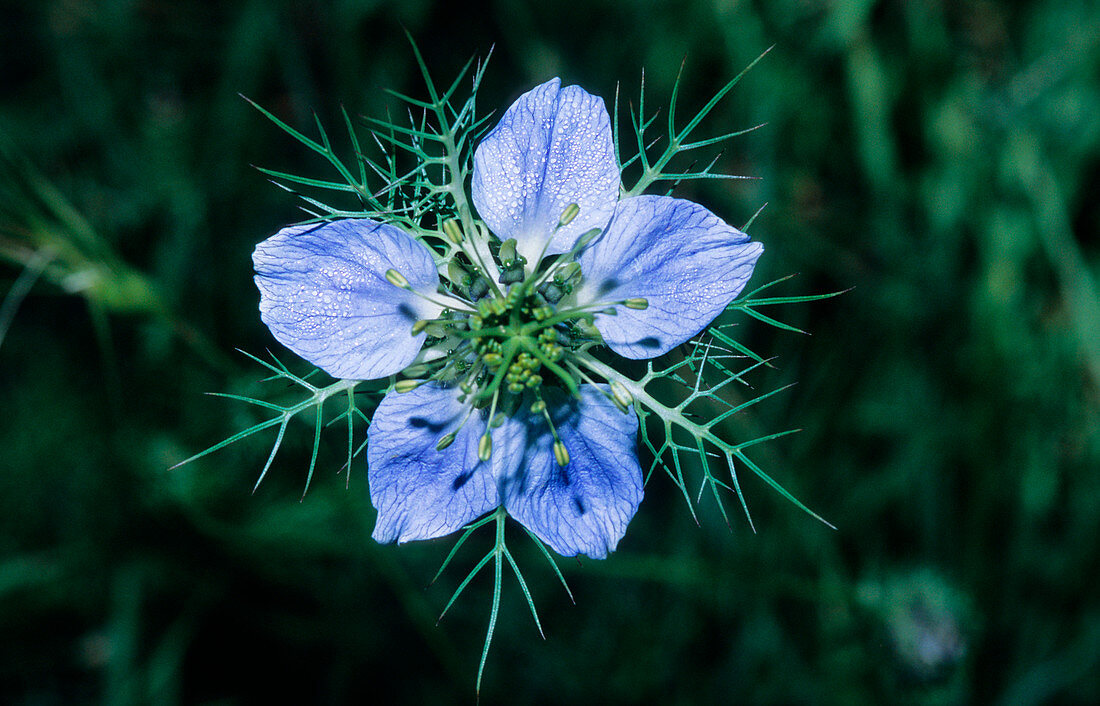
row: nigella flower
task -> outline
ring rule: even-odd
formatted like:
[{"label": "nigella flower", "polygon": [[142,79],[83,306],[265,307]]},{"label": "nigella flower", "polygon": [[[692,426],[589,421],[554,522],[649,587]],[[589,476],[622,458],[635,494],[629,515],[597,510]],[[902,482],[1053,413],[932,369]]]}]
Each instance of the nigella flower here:
[{"label": "nigella flower", "polygon": [[629,397],[585,373],[593,351],[603,345],[622,357],[641,360],[662,355],[701,332],[743,289],[763,248],[701,206],[665,195],[623,198],[609,117],[602,99],[554,79],[522,95],[478,145],[473,160],[471,195],[481,221],[497,239],[492,246],[479,240],[483,229],[451,222],[446,231],[459,254],[446,261],[399,227],[365,219],[286,228],[257,246],[254,257],[262,318],[280,342],[338,379],[376,379],[417,366],[419,382],[396,385],[379,404],[368,431],[368,470],[371,498],[379,514],[373,536],[382,543],[444,536],[499,507],[560,554],[601,558],[616,547],[641,500],[643,480],[636,449],[638,421]]}]

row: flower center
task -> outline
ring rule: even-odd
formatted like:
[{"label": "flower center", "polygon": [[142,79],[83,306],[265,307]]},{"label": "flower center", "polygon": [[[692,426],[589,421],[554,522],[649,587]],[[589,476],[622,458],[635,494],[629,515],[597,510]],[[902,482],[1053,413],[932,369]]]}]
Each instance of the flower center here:
[{"label": "flower center", "polygon": [[572,347],[569,342],[573,339],[564,332],[571,325],[568,320],[562,321],[556,309],[539,292],[529,293],[526,286],[520,285],[511,289],[505,297],[479,300],[478,313],[470,316],[467,321],[472,338],[470,345],[482,368],[482,387],[499,379],[507,392],[520,395],[527,389],[537,389],[543,384],[543,364],[555,367]]},{"label": "flower center", "polygon": [[[450,291],[442,293],[416,292],[399,272],[388,270],[385,277],[393,284],[443,308],[437,319],[415,321],[411,334],[428,334],[418,362],[403,372],[409,378],[397,381],[396,392],[407,392],[427,382],[459,387],[458,401],[469,405],[467,418],[477,410],[487,410],[487,429],[479,443],[479,458],[487,461],[493,451],[490,431],[519,410],[522,404],[530,404],[530,413],[542,415],[554,437],[554,456],[563,467],[570,458],[556,431],[542,394],[545,385],[560,388],[576,398],[584,374],[572,357],[603,341],[595,325],[595,314],[615,315],[617,305],[639,310],[648,307],[646,299],[634,298],[619,301],[578,303],[568,298],[583,283],[581,267],[573,258],[601,232],[594,229],[583,234],[569,254],[528,272],[526,258],[517,252],[515,239],[506,240],[492,253],[499,269],[498,286],[486,279],[483,268],[476,265],[481,255],[464,251],[465,265],[454,255],[445,269]],[[445,222],[444,231],[451,243],[461,246],[464,240],[456,221]],[[453,443],[456,431],[441,437],[436,447],[441,450]],[[562,216],[562,225],[576,215],[574,206]],[[627,402],[616,402],[625,411]]]}]

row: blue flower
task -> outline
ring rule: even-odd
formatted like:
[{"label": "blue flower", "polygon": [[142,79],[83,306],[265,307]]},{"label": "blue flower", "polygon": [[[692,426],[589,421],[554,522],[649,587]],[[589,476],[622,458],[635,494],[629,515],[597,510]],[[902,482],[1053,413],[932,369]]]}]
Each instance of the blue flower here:
[{"label": "blue flower", "polygon": [[410,391],[387,393],[368,428],[368,470],[371,498],[379,514],[373,537],[383,543],[445,536],[500,506],[559,554],[601,558],[616,547],[641,500],[644,486],[636,448],[638,424],[634,410],[605,385],[570,382],[594,345],[603,344],[626,359],[659,357],[704,330],[744,288],[763,249],[700,205],[668,196],[623,197],[609,116],[601,98],[553,79],[519,97],[474,153],[471,195],[479,217],[500,242],[514,242],[515,258],[500,256],[501,268],[520,272],[497,296],[484,297],[449,276],[442,286],[439,274],[451,272],[425,245],[395,226],[364,219],[284,229],[259,245],[254,255],[262,318],[280,342],[335,377],[353,379],[385,378],[415,363],[435,367],[427,382]]}]

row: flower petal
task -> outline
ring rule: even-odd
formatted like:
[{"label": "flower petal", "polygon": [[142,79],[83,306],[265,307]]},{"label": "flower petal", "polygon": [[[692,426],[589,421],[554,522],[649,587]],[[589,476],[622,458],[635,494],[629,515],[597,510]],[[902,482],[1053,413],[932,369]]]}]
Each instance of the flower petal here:
[{"label": "flower petal", "polygon": [[[548,239],[554,238],[545,253],[552,254],[568,251],[583,232],[593,228],[604,228],[613,213],[621,186],[609,117],[603,100],[576,86],[561,87],[560,79],[555,78],[525,93],[507,110],[496,127],[481,141],[474,154],[472,197],[482,219],[501,240],[516,238],[518,250],[533,268]],[[574,202],[581,208],[574,221],[553,233],[565,208]]]},{"label": "flower petal", "polygon": [[581,385],[579,400],[569,398],[563,393],[550,390],[545,393],[559,437],[569,453],[570,461],[563,469],[557,464],[552,449],[554,440],[542,416],[530,415],[519,422],[515,417],[500,428],[523,423],[527,433],[526,451],[515,475],[500,477],[501,490],[508,513],[562,556],[584,554],[593,558],[603,558],[616,547],[643,496],[643,482],[636,449],[637,419],[633,411],[621,412],[596,385]]},{"label": "flower petal", "polygon": [[641,196],[621,201],[606,232],[578,258],[585,280],[576,297],[581,304],[621,301],[633,297],[646,299],[649,307],[641,311],[618,305],[616,315],[596,314],[595,324],[608,346],[618,354],[631,359],[653,358],[666,352],[703,330],[741,291],[750,278],[764,247],[699,205],[689,201],[661,196]]},{"label": "flower petal", "polygon": [[478,442],[486,426],[479,412],[474,412],[457,433],[454,442],[440,452],[435,447],[443,436],[456,430],[466,417],[468,408],[457,401],[458,390],[428,383],[406,393],[389,392],[377,408],[368,431],[368,476],[372,503],[378,512],[373,538],[380,542],[401,542],[439,537],[454,531],[501,504],[495,479],[489,465],[478,461]]},{"label": "flower petal", "polygon": [[393,268],[405,276],[414,290],[433,294],[439,285],[438,274],[430,251],[399,228],[367,219],[347,219],[314,226],[296,226],[285,228],[255,247],[253,258],[256,274],[255,281],[261,293],[260,310],[262,319],[279,342],[338,379],[373,379],[396,373],[411,363],[423,344],[425,334],[412,335],[411,326],[417,319],[434,317],[441,308],[386,281],[385,272]]}]

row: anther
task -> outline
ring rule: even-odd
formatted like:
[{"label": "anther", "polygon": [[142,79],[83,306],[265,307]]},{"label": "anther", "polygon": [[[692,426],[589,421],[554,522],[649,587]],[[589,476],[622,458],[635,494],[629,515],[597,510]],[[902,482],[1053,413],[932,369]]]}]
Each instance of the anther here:
[{"label": "anther", "polygon": [[619,403],[624,411],[634,402],[632,396],[626,388],[620,383],[618,381],[612,380],[610,383],[610,388],[615,401]]},{"label": "anther", "polygon": [[569,282],[576,277],[580,275],[581,271],[581,266],[575,262],[570,262],[555,271],[554,277],[555,283],[564,284]]},{"label": "anther", "polygon": [[425,330],[428,326],[430,322],[426,320],[417,320],[411,328],[411,334],[414,336],[418,335]]},{"label": "anther", "polygon": [[385,274],[386,280],[395,286],[406,289],[410,287],[408,280],[399,272],[391,268],[386,271]]},{"label": "anther", "polygon": [[492,451],[492,439],[490,434],[487,432],[479,439],[478,452],[478,458],[484,463],[490,459]]},{"label": "anther", "polygon": [[580,252],[584,249],[594,240],[601,235],[603,231],[598,228],[593,228],[581,235],[581,236],[571,250],[571,253],[574,255]]},{"label": "anther", "polygon": [[563,442],[558,440],[554,442],[553,449],[554,456],[559,466],[564,467],[568,465],[570,461],[570,456]]},{"label": "anther", "polygon": [[440,438],[436,445],[436,450],[441,451],[445,449],[451,445],[454,441],[456,437],[455,432],[451,432]]},{"label": "anther", "polygon": [[648,308],[649,304],[647,299],[638,297],[636,298],[629,298],[622,303],[628,308],[636,310],[644,310]]},{"label": "anther", "polygon": [[463,234],[460,226],[457,220],[451,219],[444,222],[443,227],[445,236],[455,245],[460,245],[463,241]]},{"label": "anther", "polygon": [[417,379],[403,379],[396,382],[394,388],[396,392],[404,394],[415,389],[425,382],[425,381]]},{"label": "anther", "polygon": [[572,222],[579,213],[580,209],[578,203],[571,203],[565,208],[559,220],[558,229],[565,226]]}]

